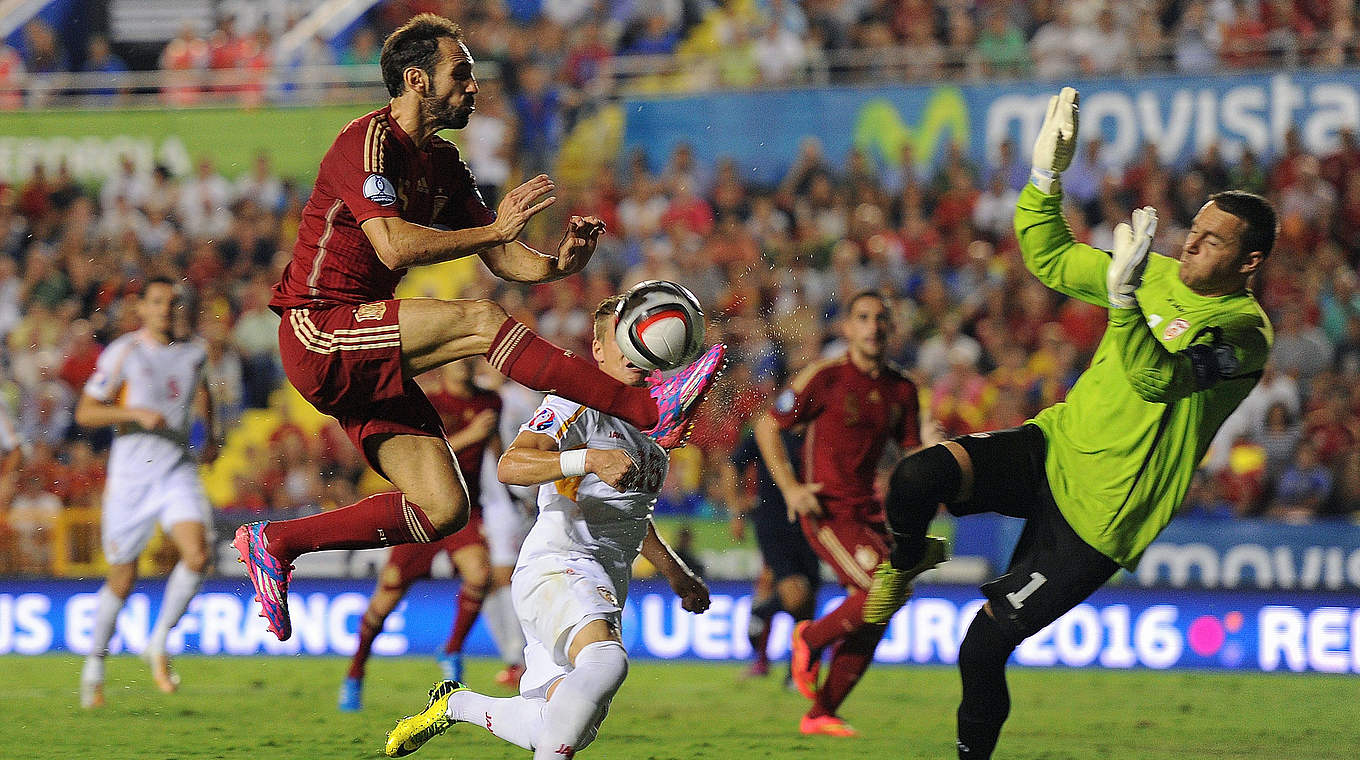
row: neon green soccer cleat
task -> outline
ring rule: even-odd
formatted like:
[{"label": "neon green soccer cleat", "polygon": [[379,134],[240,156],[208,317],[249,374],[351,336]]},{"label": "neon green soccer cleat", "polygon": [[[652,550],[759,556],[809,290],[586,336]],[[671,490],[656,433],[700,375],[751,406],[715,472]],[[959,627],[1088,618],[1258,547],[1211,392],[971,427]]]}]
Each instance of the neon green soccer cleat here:
[{"label": "neon green soccer cleat", "polygon": [[447,716],[448,702],[450,696],[459,691],[463,691],[468,688],[459,682],[446,680],[437,684],[430,690],[428,704],[422,711],[414,715],[400,719],[395,727],[388,733],[383,752],[389,757],[403,757],[414,752],[430,739],[444,732],[456,722]]},{"label": "neon green soccer cleat", "polygon": [[946,539],[928,535],[925,540],[925,551],[921,560],[911,568],[905,569],[894,568],[889,562],[883,562],[876,568],[864,603],[863,616],[865,622],[875,624],[886,624],[911,596],[914,579],[922,573],[944,562],[949,557]]}]

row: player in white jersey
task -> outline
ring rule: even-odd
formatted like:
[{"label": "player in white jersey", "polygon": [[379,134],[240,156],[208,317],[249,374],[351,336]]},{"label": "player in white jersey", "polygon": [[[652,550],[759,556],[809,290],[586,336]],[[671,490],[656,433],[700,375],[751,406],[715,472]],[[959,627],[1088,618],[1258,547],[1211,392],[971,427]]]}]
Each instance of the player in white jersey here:
[{"label": "player in white jersey", "polygon": [[[524,425],[499,462],[500,480],[515,485],[539,485],[539,515],[521,550],[511,584],[513,599],[527,642],[519,697],[493,698],[470,691],[460,683],[445,680],[433,688],[424,711],[401,720],[388,736],[384,752],[393,757],[408,755],[458,721],[480,725],[502,739],[534,752],[535,760],[568,758],[591,742],[629,668],[619,629],[634,560],[640,552],[670,583],[685,609],[700,614],[709,607],[709,590],[658,535],[650,517],[668,468],[667,453],[637,429],[618,419],[550,395]],[[602,370],[623,383],[645,385],[647,373],[626,361],[613,337],[617,296],[605,300],[595,312],[593,355]]]},{"label": "player in white jersey", "polygon": [[[75,413],[77,423],[88,428],[117,426],[110,453],[102,507],[102,546],[110,571],[98,594],[91,646],[81,676],[81,702],[84,707],[103,706],[104,662],[120,610],[135,583],[138,558],[159,524],[178,550],[180,558],[166,582],[158,618],[144,653],[158,688],[167,693],[177,690],[178,678],[170,666],[165,641],[201,585],[210,555],[211,513],[188,442],[195,412],[204,417],[209,431],[213,430],[212,410],[204,374],[206,355],[203,345],[189,336],[187,314],[171,280],[160,278],[149,280],[136,306],[142,327],[115,340],[100,354],[95,370],[85,387]],[[209,460],[216,454],[211,435],[203,457]]]}]

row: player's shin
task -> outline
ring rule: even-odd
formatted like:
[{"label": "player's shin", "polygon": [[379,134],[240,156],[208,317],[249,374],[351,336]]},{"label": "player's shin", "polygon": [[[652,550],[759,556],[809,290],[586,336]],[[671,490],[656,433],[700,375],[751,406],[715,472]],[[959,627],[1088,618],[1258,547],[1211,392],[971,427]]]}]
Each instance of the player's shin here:
[{"label": "player's shin", "polygon": [[559,682],[545,710],[545,725],[534,755],[535,760],[559,760],[563,757],[569,757],[584,745],[584,740],[592,734],[596,721],[624,681],[628,670],[627,654],[621,643],[611,640],[594,642],[582,648],[576,657],[573,670]]},{"label": "player's shin", "polygon": [[941,503],[952,501],[958,496],[963,474],[954,455],[945,445],[935,445],[922,450],[901,460],[893,471],[885,500],[885,510],[889,527],[896,541],[890,557],[892,566],[899,569],[911,568],[921,561],[926,550],[927,530]]},{"label": "player's shin", "polygon": [[147,648],[148,654],[161,655],[165,653],[168,635],[182,616],[201,586],[205,574],[192,571],[182,561],[176,564],[167,580],[159,614]]},{"label": "player's shin", "polygon": [[991,757],[1002,726],[1009,713],[1010,701],[1005,673],[1006,662],[1016,646],[992,617],[980,609],[960,646],[958,663],[962,682],[962,699],[957,713],[958,725],[957,749],[960,760],[985,760]]},{"label": "player's shin", "polygon": [[469,691],[460,691],[450,697],[447,715],[452,720],[483,726],[495,736],[524,749],[534,751],[544,727],[544,715],[547,703],[541,699],[518,696],[506,698],[496,698]]}]

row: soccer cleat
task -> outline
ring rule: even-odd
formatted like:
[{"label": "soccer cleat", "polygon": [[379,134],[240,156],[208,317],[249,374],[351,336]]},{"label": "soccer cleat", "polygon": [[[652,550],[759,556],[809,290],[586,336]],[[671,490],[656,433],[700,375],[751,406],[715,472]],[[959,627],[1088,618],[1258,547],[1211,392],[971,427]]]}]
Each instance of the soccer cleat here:
[{"label": "soccer cleat", "polygon": [[153,679],[158,689],[164,693],[173,693],[178,690],[180,683],[180,677],[171,666],[169,656],[164,652],[147,652],[144,657],[150,668]]},{"label": "soccer cleat", "polygon": [[832,715],[823,715],[816,718],[804,715],[800,721],[800,733],[807,735],[823,735],[839,737],[857,737],[859,732],[839,717]]},{"label": "soccer cleat", "polygon": [[820,657],[815,657],[803,637],[805,630],[812,622],[802,621],[796,624],[792,632],[790,671],[794,685],[803,696],[811,700],[816,698],[818,676],[821,664]]},{"label": "soccer cleat", "polygon": [[865,622],[873,624],[886,624],[911,596],[913,588],[912,583],[916,577],[948,559],[948,549],[945,539],[933,536],[926,536],[924,553],[921,560],[911,568],[903,569],[896,568],[886,561],[879,564],[875,571],[864,602],[863,617]]},{"label": "soccer cleat", "polygon": [[339,691],[338,708],[341,712],[356,712],[362,710],[362,679],[347,677],[342,683]]},{"label": "soccer cleat", "polygon": [[449,696],[459,691],[464,691],[467,687],[460,683],[446,680],[439,683],[430,689],[428,705],[417,714],[400,719],[395,727],[388,733],[383,752],[389,757],[402,757],[414,752],[430,739],[445,732],[455,721],[447,716]]},{"label": "soccer cleat", "polygon": [[436,659],[442,675],[445,680],[450,681],[463,682],[464,666],[462,657],[460,652],[446,653],[448,652],[437,655]]},{"label": "soccer cleat", "polygon": [[509,689],[518,690],[520,681],[525,669],[524,665],[520,664],[509,664],[494,676],[495,682],[500,685]]},{"label": "soccer cleat", "polygon": [[269,630],[281,641],[289,640],[292,632],[287,603],[287,592],[293,566],[281,562],[266,551],[263,530],[268,521],[258,521],[241,526],[236,532],[233,545],[240,555],[239,561],[247,565],[249,577],[256,591],[255,600],[261,604],[261,616],[266,618]]},{"label": "soccer cleat", "polygon": [[105,707],[105,700],[102,682],[90,682],[82,681],[80,685],[80,703],[82,708],[89,709],[95,709]]},{"label": "soccer cleat", "polygon": [[659,421],[656,426],[644,432],[664,448],[673,449],[683,445],[689,434],[693,424],[693,417],[705,395],[712,386],[722,371],[727,348],[725,344],[715,344],[696,361],[672,377],[660,380],[650,380],[649,394],[657,403]]}]

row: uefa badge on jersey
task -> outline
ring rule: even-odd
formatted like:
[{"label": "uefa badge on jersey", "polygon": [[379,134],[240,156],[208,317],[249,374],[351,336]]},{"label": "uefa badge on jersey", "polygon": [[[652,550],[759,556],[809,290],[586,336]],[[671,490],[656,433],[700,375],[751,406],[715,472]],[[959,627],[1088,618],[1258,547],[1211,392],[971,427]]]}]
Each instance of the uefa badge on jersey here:
[{"label": "uefa badge on jersey", "polygon": [[787,414],[793,410],[796,399],[794,392],[790,389],[786,389],[777,397],[773,405],[774,410],[778,413],[783,414]]},{"label": "uefa badge on jersey", "polygon": [[365,181],[363,187],[363,194],[366,199],[380,205],[387,206],[394,205],[397,199],[393,185],[380,174],[370,174]]},{"label": "uefa badge on jersey", "polygon": [[542,432],[549,430],[553,426],[556,421],[556,416],[554,411],[549,408],[541,408],[535,414],[528,423],[527,426],[531,431]]}]

